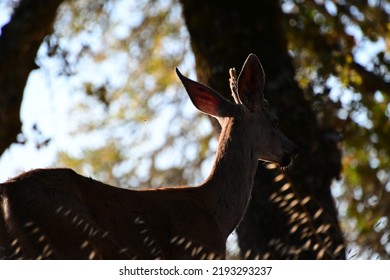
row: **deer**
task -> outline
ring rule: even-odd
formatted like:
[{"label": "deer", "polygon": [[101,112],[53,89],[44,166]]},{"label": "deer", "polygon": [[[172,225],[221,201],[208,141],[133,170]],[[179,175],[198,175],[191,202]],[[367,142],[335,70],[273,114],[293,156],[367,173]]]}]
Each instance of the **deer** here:
[{"label": "deer", "polygon": [[226,239],[239,224],[245,213],[252,191],[254,176],[259,160],[273,163],[281,167],[289,167],[297,153],[297,147],[284,134],[278,126],[278,119],[271,111],[270,106],[263,93],[265,82],[264,70],[256,55],[250,54],[247,58],[237,79],[230,80],[234,102],[228,100],[211,88],[186,77],[176,68],[176,72],[195,107],[202,112],[217,119],[221,126],[221,130],[214,163],[209,176],[198,186],[176,186],[151,189],[134,189],[114,187],[78,174],[71,169],[63,168],[39,169],[31,170],[0,184],[0,258],[7,259],[225,259]]}]

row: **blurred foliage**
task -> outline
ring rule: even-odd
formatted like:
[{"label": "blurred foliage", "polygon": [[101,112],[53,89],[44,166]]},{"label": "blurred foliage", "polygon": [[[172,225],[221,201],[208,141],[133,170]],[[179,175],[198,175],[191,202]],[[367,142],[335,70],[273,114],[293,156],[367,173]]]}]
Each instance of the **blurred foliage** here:
[{"label": "blurred foliage", "polygon": [[[188,73],[194,63],[179,4],[176,0],[134,1],[115,0],[105,1],[76,0],[67,2],[62,6],[55,28],[55,34],[47,39],[40,56],[42,66],[46,60],[56,60],[59,75],[67,76],[74,91],[82,97],[70,116],[79,122],[73,133],[75,141],[82,143],[83,149],[72,153],[65,151],[59,154],[59,165],[65,165],[109,183],[124,186],[157,186],[201,181],[212,158],[215,145],[212,128],[207,119],[194,110],[173,71],[176,66]],[[332,136],[342,139],[344,153],[342,178],[333,188],[341,218],[343,229],[350,244],[349,258],[389,258],[390,254],[390,121],[390,77],[389,73],[390,61],[390,1],[324,0],[309,1],[299,0],[282,0],[281,5],[290,53],[295,63],[297,80],[311,103],[323,128],[336,128],[340,134]]]},{"label": "blurred foliage", "polygon": [[80,120],[73,133],[74,139],[81,138],[83,150],[70,155],[69,151],[60,152],[57,165],[69,166],[86,175],[92,175],[96,178],[114,185],[137,187],[157,187],[163,185],[185,184],[189,181],[200,182],[203,159],[212,157],[213,153],[208,147],[213,138],[211,134],[211,127],[206,118],[195,111],[189,104],[189,100],[175,73],[174,68],[182,64],[181,70],[188,73],[189,65],[193,65],[193,58],[189,50],[189,39],[181,17],[180,5],[173,1],[91,1],[79,0],[67,2],[62,8],[58,17],[55,34],[46,40],[46,55],[55,58],[60,65],[58,74],[67,76],[76,90],[84,95],[71,114]]},{"label": "blurred foliage", "polygon": [[349,257],[380,258],[390,258],[390,227],[389,223],[390,213],[390,108],[389,100],[390,92],[390,26],[389,22],[390,2],[386,1],[320,1],[284,0],[282,5],[290,50],[296,65],[296,77],[311,102],[319,120],[324,127],[335,127],[343,138],[344,157],[343,162],[343,179],[334,186],[345,232],[349,242],[358,246],[359,250],[352,246],[349,252]]}]

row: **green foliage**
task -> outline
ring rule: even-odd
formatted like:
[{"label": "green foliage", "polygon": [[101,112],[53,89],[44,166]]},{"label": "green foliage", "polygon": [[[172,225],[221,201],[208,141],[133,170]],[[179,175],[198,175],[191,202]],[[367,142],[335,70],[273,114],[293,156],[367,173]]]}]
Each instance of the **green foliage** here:
[{"label": "green foliage", "polygon": [[115,169],[119,167],[118,164],[124,160],[123,156],[115,141],[111,140],[111,141],[103,146],[96,149],[85,149],[83,152],[83,158],[79,158],[73,157],[64,152],[60,152],[58,156],[58,161],[66,163],[66,165],[78,170],[84,174],[89,174],[91,177],[93,173],[93,175],[100,180],[106,182],[111,182],[114,184],[120,183],[115,175]]},{"label": "green foliage", "polygon": [[350,256],[356,256],[388,258],[390,254],[389,196],[390,188],[390,144],[390,106],[389,102],[390,86],[389,20],[390,2],[384,1],[286,1],[282,2],[289,45],[297,67],[297,79],[302,88],[307,92],[307,96],[312,102],[322,124],[326,127],[336,128],[343,137],[344,158],[343,163],[343,180],[340,187],[342,194],[338,197],[339,203],[348,205],[348,211],[341,213],[347,238],[351,243],[359,246],[363,250],[355,253],[350,252]]}]

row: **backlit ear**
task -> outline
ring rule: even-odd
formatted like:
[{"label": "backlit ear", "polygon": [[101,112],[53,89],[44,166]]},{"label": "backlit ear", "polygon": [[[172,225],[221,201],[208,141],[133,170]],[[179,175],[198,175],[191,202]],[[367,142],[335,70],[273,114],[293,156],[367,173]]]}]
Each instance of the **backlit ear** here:
[{"label": "backlit ear", "polygon": [[259,60],[256,55],[250,54],[246,60],[244,64],[238,79],[238,93],[241,101],[246,107],[252,111],[259,110],[262,105],[264,98],[263,92],[265,81],[265,76],[263,68]]},{"label": "backlit ear", "polygon": [[191,100],[195,107],[204,113],[211,115],[215,117],[227,117],[233,115],[235,105],[223,97],[212,89],[204,85],[194,81],[182,75],[176,67],[176,72],[178,76],[182,82]]}]

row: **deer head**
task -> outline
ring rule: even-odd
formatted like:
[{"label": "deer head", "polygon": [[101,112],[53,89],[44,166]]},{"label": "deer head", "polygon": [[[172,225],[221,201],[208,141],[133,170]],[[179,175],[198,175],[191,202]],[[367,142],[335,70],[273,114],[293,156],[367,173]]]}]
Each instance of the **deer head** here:
[{"label": "deer head", "polygon": [[189,79],[182,75],[178,69],[175,70],[187,91],[191,100],[197,109],[204,113],[216,118],[223,127],[227,119],[234,118],[242,120],[242,125],[247,127],[248,132],[241,137],[247,137],[246,141],[253,143],[255,152],[254,156],[261,160],[275,163],[282,167],[290,165],[293,157],[297,154],[297,148],[284,134],[278,127],[278,118],[271,112],[269,104],[265,98],[263,93],[265,81],[265,76],[262,65],[258,59],[254,54],[250,54],[245,62],[237,82],[237,91],[232,93],[236,102],[235,104],[226,99],[214,90],[202,84]]}]

